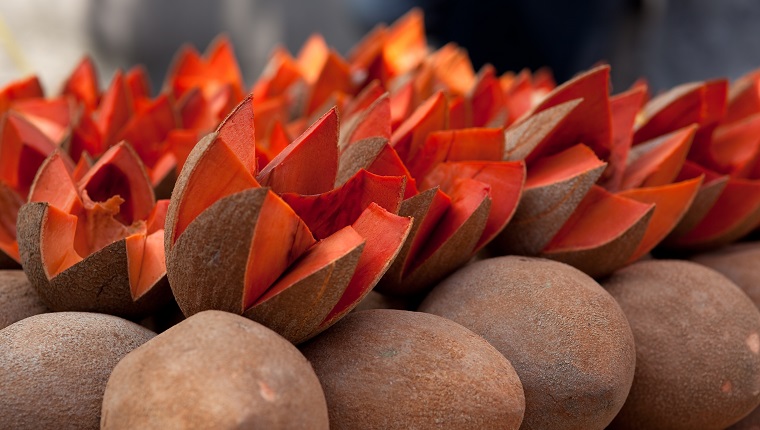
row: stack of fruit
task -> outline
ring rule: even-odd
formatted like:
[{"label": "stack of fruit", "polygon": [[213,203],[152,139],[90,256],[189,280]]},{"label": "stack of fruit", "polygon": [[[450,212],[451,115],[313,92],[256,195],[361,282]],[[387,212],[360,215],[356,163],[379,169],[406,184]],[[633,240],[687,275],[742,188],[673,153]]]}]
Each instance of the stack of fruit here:
[{"label": "stack of fruit", "polygon": [[682,85],[651,99],[644,80],[619,94],[609,94],[610,68],[603,64],[557,86],[547,71],[497,74],[489,65],[476,73],[464,50],[450,44],[433,51],[427,46],[421,12],[412,11],[393,25],[377,27],[344,58],[317,36],[310,38],[296,57],[278,48],[248,96],[230,42],[220,37],[204,56],[188,46],[180,51],[159,95],[153,98],[143,68],[117,73],[102,92],[93,63],[84,58],[55,97],[46,96],[35,77],[7,84],[0,92],[0,266],[0,353],[0,428],[226,428],[249,427],[282,428],[722,428],[760,423],[751,413],[760,403],[760,267],[757,247],[746,242],[692,258],[699,263],[650,257],[690,256],[744,239],[760,227],[760,72],[731,83],[719,80]]}]

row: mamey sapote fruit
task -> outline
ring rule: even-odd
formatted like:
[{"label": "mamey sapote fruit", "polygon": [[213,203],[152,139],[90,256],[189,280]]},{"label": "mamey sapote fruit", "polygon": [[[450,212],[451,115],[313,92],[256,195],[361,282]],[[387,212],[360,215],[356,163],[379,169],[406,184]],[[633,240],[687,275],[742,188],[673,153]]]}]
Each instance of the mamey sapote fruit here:
[{"label": "mamey sapote fruit", "polygon": [[330,415],[330,427],[336,429],[372,428],[377,429],[437,428],[476,429],[518,429],[526,406],[521,383],[509,362],[482,338],[456,323],[433,315],[399,310],[376,309],[352,313],[319,337],[302,346],[302,351],[314,367],[324,389]]},{"label": "mamey sapote fruit", "polygon": [[750,298],[756,306],[760,307],[760,263],[760,243],[754,242],[736,243],[709,253],[700,254],[690,257],[692,261],[711,268],[719,272],[728,278],[743,290]]},{"label": "mamey sapote fruit", "polygon": [[525,389],[526,411],[521,429],[602,429],[611,422],[624,403],[632,382],[635,364],[633,337],[624,315],[612,297],[589,276],[565,264],[536,258],[507,256],[483,260],[464,267],[437,286],[422,303],[419,310],[443,316],[461,324],[482,336],[511,361]]},{"label": "mamey sapote fruit", "polygon": [[203,428],[226,429],[268,428],[287,429],[328,429],[327,407],[318,379],[307,361],[292,344],[272,331],[257,323],[233,314],[219,311],[206,311],[194,315],[163,333],[125,357],[112,372],[105,391],[101,429],[132,429]]},{"label": "mamey sapote fruit", "polygon": [[21,208],[18,227],[19,247],[24,270],[45,304],[53,311],[97,311],[131,318],[146,315],[172,301],[166,275],[163,240],[164,222],[168,201],[155,201],[152,189],[138,156],[125,142],[110,148],[89,170],[82,163],[75,169],[69,169],[62,153],[56,152],[43,163],[30,192],[30,202]]},{"label": "mamey sapote fruit", "polygon": [[225,119],[216,131],[203,138],[191,152],[178,179],[166,217],[165,252],[171,289],[185,316],[209,309],[222,310],[246,316],[267,326],[294,343],[299,343],[319,333],[349,312],[378,282],[399,252],[411,228],[412,218],[396,216],[404,194],[405,178],[398,176],[382,176],[360,170],[337,187],[339,126],[337,110],[331,109],[259,171],[257,162],[253,115],[253,101],[250,95]]},{"label": "mamey sapote fruit", "polygon": [[0,392],[0,427],[10,429],[98,429],[103,395],[109,375],[119,360],[130,351],[153,337],[154,333],[132,322],[111,315],[73,312],[37,314],[0,330],[0,384],[3,388]]},{"label": "mamey sapote fruit", "polygon": [[734,284],[718,272],[692,262],[669,260],[651,260],[641,262],[619,271],[604,282],[606,288],[620,304],[632,328],[636,345],[636,372],[632,388],[624,406],[610,427],[626,429],[650,428],[655,429],[722,429],[736,422],[760,404],[760,313],[747,296]]},{"label": "mamey sapote fruit", "polygon": [[30,283],[23,271],[19,270],[0,270],[0,330],[16,322],[28,317],[42,313],[47,312],[47,309]]},{"label": "mamey sapote fruit", "polygon": [[[749,242],[730,245],[712,252],[701,254],[691,257],[692,261],[714,269],[727,277],[743,290],[753,302],[756,307],[760,307],[760,266],[758,262],[760,258],[760,245],[756,242]],[[733,430],[747,430],[760,429],[760,408],[756,408],[754,411],[737,423],[729,428]]]}]

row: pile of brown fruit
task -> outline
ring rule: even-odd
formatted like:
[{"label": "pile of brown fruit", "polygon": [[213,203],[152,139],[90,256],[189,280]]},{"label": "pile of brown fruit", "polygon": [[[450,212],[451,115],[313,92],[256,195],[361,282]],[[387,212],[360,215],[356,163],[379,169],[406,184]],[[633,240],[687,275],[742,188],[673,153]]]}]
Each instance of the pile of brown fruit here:
[{"label": "pile of brown fruit", "polygon": [[390,26],[378,26],[344,58],[317,36],[310,38],[296,57],[278,48],[253,88],[246,89],[229,41],[220,37],[204,56],[188,46],[179,52],[160,92],[154,97],[142,68],[116,73],[106,89],[101,89],[93,62],[84,58],[54,97],[45,93],[34,76],[0,88],[0,286],[0,429],[120,428],[415,429],[751,429],[760,423],[760,346],[760,245],[750,241],[760,227],[760,71],[731,83],[721,80],[685,84],[651,98],[645,81],[610,95],[609,66],[597,66],[558,86],[547,71],[496,74],[490,65],[475,72],[464,50],[450,44],[433,51],[425,39],[421,12],[414,10]]}]

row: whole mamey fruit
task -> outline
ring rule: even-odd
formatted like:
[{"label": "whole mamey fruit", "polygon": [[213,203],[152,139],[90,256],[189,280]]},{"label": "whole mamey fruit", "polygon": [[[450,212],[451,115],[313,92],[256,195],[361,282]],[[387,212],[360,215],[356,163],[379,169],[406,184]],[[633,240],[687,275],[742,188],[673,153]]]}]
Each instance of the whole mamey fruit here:
[{"label": "whole mamey fruit", "polygon": [[204,311],[194,315],[176,325],[124,358],[114,370],[108,382],[104,398],[101,429],[136,429],[199,428],[230,429],[235,428],[328,429],[327,406],[317,378],[307,361],[291,343],[262,325],[233,314],[219,311]]},{"label": "whole mamey fruit", "polygon": [[[760,245],[756,242],[734,244],[719,250],[694,256],[691,260],[718,271],[727,277],[743,290],[750,298],[756,307],[760,307],[760,267],[757,263],[760,256]],[[732,430],[760,430],[760,408],[756,408],[753,412],[731,427]]]},{"label": "whole mamey fruit", "polygon": [[525,391],[526,409],[522,429],[602,429],[612,420],[624,403],[633,379],[635,353],[631,331],[622,312],[611,296],[589,276],[565,264],[547,260],[524,257],[501,257],[477,262],[462,269],[437,286],[420,306],[420,310],[449,318],[480,334],[510,360],[521,380]]},{"label": "whole mamey fruit", "polygon": [[751,242],[734,244],[709,253],[700,254],[690,258],[695,262],[713,269],[719,272],[731,280],[745,292],[755,304],[756,306],[760,306],[760,266],[758,262],[760,258],[760,244]]},{"label": "whole mamey fruit", "polygon": [[331,329],[303,346],[302,350],[314,367],[325,391],[329,409],[331,429],[373,428],[382,429],[435,428],[470,429],[518,429],[523,416],[525,403],[521,384],[510,363],[483,339],[456,323],[433,315],[398,310],[376,309],[351,314]]},{"label": "whole mamey fruit", "polygon": [[77,429],[98,428],[103,394],[109,375],[116,364],[123,356],[156,334],[134,323],[111,315],[73,312],[61,312],[36,315],[15,323],[0,331],[0,429]]},{"label": "whole mamey fruit", "polygon": [[37,293],[33,288],[23,271],[19,270],[0,270],[0,330],[14,323],[30,316],[42,313],[47,312],[47,309],[40,299]]},{"label": "whole mamey fruit", "polygon": [[760,313],[745,294],[724,276],[704,266],[684,261],[653,260],[638,263],[616,273],[603,284],[624,310],[633,331],[636,344],[636,371],[633,386],[624,406],[610,428],[722,429],[736,422],[760,404]]}]

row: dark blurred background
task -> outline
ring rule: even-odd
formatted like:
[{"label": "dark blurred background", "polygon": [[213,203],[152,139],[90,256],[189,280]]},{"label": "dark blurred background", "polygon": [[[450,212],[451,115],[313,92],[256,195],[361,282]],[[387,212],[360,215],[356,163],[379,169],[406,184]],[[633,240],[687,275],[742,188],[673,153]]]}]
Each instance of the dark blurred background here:
[{"label": "dark blurred background", "polygon": [[203,50],[216,35],[224,31],[232,38],[247,83],[255,81],[273,47],[280,43],[296,53],[310,33],[321,32],[329,44],[344,53],[378,22],[391,22],[416,5],[424,9],[430,44],[437,46],[453,40],[468,50],[476,68],[490,62],[500,72],[548,66],[560,82],[602,60],[611,64],[614,91],[622,91],[639,77],[647,78],[655,91],[689,81],[725,76],[733,79],[760,66],[760,2],[751,0],[421,0],[81,0],[5,0],[0,3],[0,81],[5,82],[33,72],[40,74],[48,90],[54,91],[84,53],[90,53],[98,65],[103,82],[108,80],[115,69],[145,63],[158,90],[175,51],[186,41]]}]

